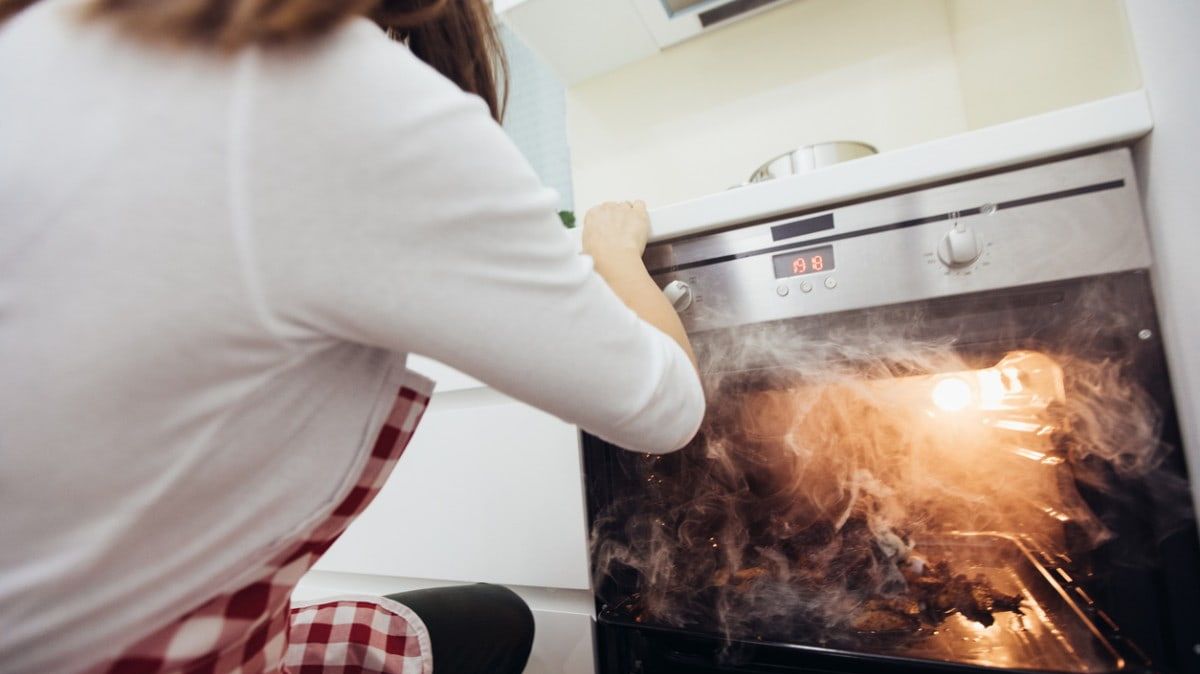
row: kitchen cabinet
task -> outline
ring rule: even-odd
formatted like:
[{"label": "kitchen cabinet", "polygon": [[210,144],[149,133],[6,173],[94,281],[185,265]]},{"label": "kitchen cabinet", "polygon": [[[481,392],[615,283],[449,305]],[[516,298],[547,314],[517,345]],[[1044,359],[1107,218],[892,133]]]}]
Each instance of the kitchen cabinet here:
[{"label": "kitchen cabinet", "polygon": [[317,570],[418,578],[558,588],[587,589],[586,535],[576,427],[505,396],[453,370],[418,359],[413,367],[443,378],[411,443],[381,493],[316,566]]},{"label": "kitchen cabinet", "polygon": [[507,24],[544,57],[560,78],[569,85],[603,74],[653,55],[673,45],[762,12],[792,0],[635,0],[499,0],[494,7]]},{"label": "kitchen cabinet", "polygon": [[1200,301],[1200,275],[1196,271],[1196,260],[1200,259],[1200,228],[1196,227],[1196,213],[1200,211],[1200,195],[1195,188],[1195,149],[1200,146],[1200,94],[1194,84],[1200,79],[1200,58],[1196,58],[1195,33],[1200,24],[1200,3],[1163,3],[1155,0],[1127,0],[1126,6],[1142,73],[1154,115],[1155,131],[1134,148],[1155,261],[1154,278],[1176,400],[1191,474],[1194,503],[1200,504],[1200,409],[1200,321],[1194,309]]},{"label": "kitchen cabinet", "polygon": [[435,394],[445,393],[469,389],[484,388],[484,384],[472,377],[432,359],[415,354],[410,354],[407,361],[407,367],[428,377],[436,382]]},{"label": "kitchen cabinet", "polygon": [[591,625],[592,597],[588,588],[585,522],[577,428],[497,392],[472,377],[430,359],[410,355],[409,367],[438,381],[422,423],[380,494],[300,583],[294,596],[301,600],[348,594],[379,595],[464,582],[489,582],[508,585],[530,605],[535,621],[535,638],[526,674],[592,674],[593,666]]},{"label": "kitchen cabinet", "polygon": [[[805,145],[838,140],[862,141],[885,153],[1130,92],[1142,86],[1121,0],[1014,0],[1000,3],[969,0],[805,0],[772,5],[760,14],[639,57],[611,70],[567,83],[567,121],[576,211],[583,212],[600,201],[641,198],[654,209],[716,193],[744,182],[769,158]],[[565,16],[544,31],[564,41],[563,60],[581,57],[574,41],[611,35],[605,25]],[[553,67],[557,52],[525,38]],[[535,0],[528,0],[505,15],[521,34],[518,13]]]}]

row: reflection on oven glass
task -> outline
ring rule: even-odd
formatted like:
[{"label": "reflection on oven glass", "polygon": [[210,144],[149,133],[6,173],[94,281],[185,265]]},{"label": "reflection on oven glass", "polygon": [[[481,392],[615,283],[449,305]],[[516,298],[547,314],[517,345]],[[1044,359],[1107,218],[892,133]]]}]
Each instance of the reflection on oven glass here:
[{"label": "reflection on oven glass", "polygon": [[[1179,513],[1189,508],[1184,480],[1158,471],[1165,449],[1159,439],[1160,412],[1148,394],[1125,374],[1124,363],[1064,341],[1050,347],[965,355],[945,342],[923,342],[883,328],[839,334],[820,342],[798,338],[784,324],[697,335],[711,409],[699,437],[680,454],[631,458],[623,464],[641,488],[599,514],[593,533],[593,560],[608,619],[712,633],[733,641],[796,643],[976,664],[1063,672],[1114,671],[1124,663],[1066,586],[1069,570],[1054,566],[1097,547],[1115,535],[1081,495],[1079,485],[1103,491],[1110,476],[1152,481],[1164,493],[1178,494]],[[1100,334],[1094,325],[1079,340]]]}]

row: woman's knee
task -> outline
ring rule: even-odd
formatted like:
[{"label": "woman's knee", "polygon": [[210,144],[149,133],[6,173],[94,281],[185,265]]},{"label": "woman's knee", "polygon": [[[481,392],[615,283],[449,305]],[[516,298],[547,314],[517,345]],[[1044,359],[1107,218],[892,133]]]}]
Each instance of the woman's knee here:
[{"label": "woman's knee", "polygon": [[515,674],[522,671],[530,653],[534,636],[534,621],[530,609],[518,595],[502,585],[476,584],[412,591],[388,596],[412,609],[424,623],[429,633],[435,666],[440,674]]},{"label": "woman's knee", "polygon": [[515,644],[523,644],[526,650],[531,647],[535,631],[533,615],[527,604],[515,592],[504,586],[480,583],[469,587],[477,599],[478,605],[494,619],[495,633],[504,635]]}]

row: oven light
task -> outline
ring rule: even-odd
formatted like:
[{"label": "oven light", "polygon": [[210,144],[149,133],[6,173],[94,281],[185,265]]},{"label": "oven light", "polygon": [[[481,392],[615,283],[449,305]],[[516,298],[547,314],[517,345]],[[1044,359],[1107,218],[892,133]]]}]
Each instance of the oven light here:
[{"label": "oven light", "polygon": [[966,381],[957,377],[947,377],[938,382],[932,390],[932,398],[935,405],[940,409],[951,412],[961,411],[970,405],[972,401],[972,388]]},{"label": "oven light", "polygon": [[[948,412],[959,412],[969,408],[982,412],[1012,412],[1018,410],[1042,410],[1065,397],[1062,369],[1053,359],[1041,353],[1029,351],[1009,352],[996,366],[977,370],[947,373],[936,377],[931,390],[932,401],[938,409]],[[1038,432],[1043,426],[1024,422],[1019,430],[1023,432]]]}]

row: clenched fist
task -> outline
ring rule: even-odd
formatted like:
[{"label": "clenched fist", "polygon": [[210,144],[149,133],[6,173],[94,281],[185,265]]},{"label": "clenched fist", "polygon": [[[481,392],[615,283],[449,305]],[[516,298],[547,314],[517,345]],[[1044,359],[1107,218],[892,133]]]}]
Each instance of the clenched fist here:
[{"label": "clenched fist", "polygon": [[585,216],[582,243],[584,252],[594,257],[601,257],[616,253],[630,255],[638,258],[642,257],[650,232],[650,222],[645,204],[641,200],[633,202],[607,202],[590,209]]}]

